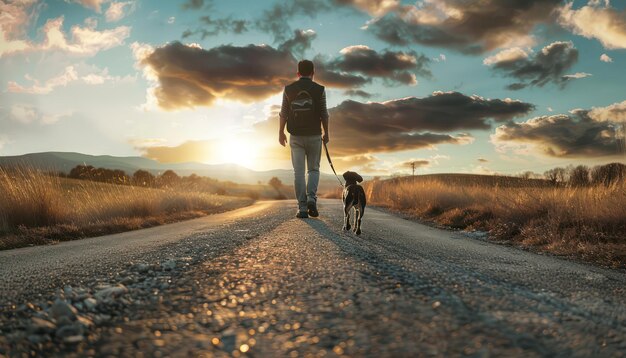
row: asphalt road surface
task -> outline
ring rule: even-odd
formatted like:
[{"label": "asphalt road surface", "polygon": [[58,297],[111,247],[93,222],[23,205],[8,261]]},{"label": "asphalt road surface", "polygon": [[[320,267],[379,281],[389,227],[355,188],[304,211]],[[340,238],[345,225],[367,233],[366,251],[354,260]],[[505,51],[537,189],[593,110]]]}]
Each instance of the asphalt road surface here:
[{"label": "asphalt road surface", "polygon": [[599,357],[626,357],[626,272],[595,267],[492,243],[460,233],[436,229],[367,207],[360,236],[341,231],[342,217],[341,202],[332,199],[320,202],[320,219],[296,219],[293,202],[261,202],[247,208],[180,223],[92,239],[0,252],[0,356],[38,355],[43,356],[254,356],[259,357],[340,356]]}]

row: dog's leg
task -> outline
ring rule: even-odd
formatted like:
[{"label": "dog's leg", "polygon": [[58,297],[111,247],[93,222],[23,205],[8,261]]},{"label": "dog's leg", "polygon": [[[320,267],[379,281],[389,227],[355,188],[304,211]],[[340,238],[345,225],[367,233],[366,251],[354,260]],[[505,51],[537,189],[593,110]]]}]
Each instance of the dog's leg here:
[{"label": "dog's leg", "polygon": [[358,206],[355,205],[354,208],[354,219],[353,228],[353,232],[356,233],[358,228],[357,223],[358,225],[359,210]]},{"label": "dog's leg", "polygon": [[344,225],[343,230],[347,230],[346,231],[350,230],[351,226],[350,225],[350,208],[349,206],[344,204]]},{"label": "dog's leg", "polygon": [[361,223],[364,212],[364,208],[366,208],[362,205],[361,205],[357,213],[358,214],[355,218],[356,223],[355,225],[356,229],[355,231],[356,235],[360,235],[361,233]]}]

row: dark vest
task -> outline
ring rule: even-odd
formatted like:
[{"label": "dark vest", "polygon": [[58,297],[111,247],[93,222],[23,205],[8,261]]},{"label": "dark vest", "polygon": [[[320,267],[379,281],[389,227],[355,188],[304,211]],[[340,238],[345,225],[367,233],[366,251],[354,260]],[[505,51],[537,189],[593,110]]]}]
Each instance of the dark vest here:
[{"label": "dark vest", "polygon": [[320,85],[308,78],[300,78],[299,80],[290,84],[285,87],[285,92],[290,103],[295,98],[300,91],[305,90],[310,94],[313,99],[315,111],[315,120],[305,124],[304,127],[301,123],[297,128],[294,127],[290,112],[287,121],[287,130],[290,134],[298,136],[321,135],[321,104],[324,87]]}]

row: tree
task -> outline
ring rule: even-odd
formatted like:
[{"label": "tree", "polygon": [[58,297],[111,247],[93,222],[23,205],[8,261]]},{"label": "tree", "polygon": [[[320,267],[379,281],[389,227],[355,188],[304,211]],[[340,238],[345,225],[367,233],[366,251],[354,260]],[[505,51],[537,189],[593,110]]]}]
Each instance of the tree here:
[{"label": "tree", "polygon": [[560,167],[556,167],[547,171],[544,173],[544,177],[553,184],[556,184],[565,182],[566,175],[566,171],[565,169]]},{"label": "tree", "polygon": [[570,170],[569,177],[569,184],[572,186],[586,186],[590,184],[589,168],[583,165],[579,165]]},{"label": "tree", "polygon": [[143,170],[137,170],[133,175],[133,182],[135,185],[142,186],[146,187],[153,186],[154,182],[154,175],[153,175],[147,171]]},{"label": "tree", "polygon": [[170,187],[175,184],[177,184],[180,180],[180,178],[177,173],[176,173],[172,170],[166,170],[165,172],[161,174],[159,178],[159,182],[161,186]]},{"label": "tree", "polygon": [[616,183],[624,181],[626,178],[626,165],[619,163],[610,163],[608,164],[594,167],[591,173],[591,180],[593,184],[598,185],[602,185],[609,186]]},{"label": "tree", "polygon": [[280,179],[276,177],[272,177],[267,183],[277,191],[277,195],[276,199],[283,200],[281,199],[286,199],[286,196],[282,193],[281,189],[283,188],[283,184],[281,180]]}]

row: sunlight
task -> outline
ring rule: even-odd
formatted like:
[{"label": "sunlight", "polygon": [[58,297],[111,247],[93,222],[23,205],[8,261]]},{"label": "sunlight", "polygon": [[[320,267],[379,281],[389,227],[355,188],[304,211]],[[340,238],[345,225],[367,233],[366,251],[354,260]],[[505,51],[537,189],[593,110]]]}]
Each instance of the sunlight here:
[{"label": "sunlight", "polygon": [[217,147],[215,158],[214,158],[216,162],[237,164],[247,167],[253,167],[256,163],[257,155],[252,144],[248,141],[241,139],[231,137],[221,141]]}]

